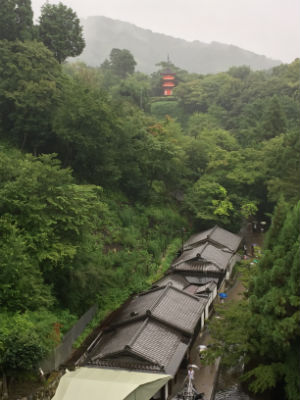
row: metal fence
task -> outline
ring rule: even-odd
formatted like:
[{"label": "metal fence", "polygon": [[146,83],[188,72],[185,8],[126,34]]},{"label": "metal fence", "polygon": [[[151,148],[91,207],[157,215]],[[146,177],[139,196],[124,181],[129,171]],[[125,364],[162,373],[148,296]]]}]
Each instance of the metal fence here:
[{"label": "metal fence", "polygon": [[72,352],[72,346],[74,342],[80,335],[84,330],[87,325],[93,318],[97,311],[97,306],[95,305],[89,309],[65,335],[62,340],[61,344],[54,349],[50,354],[47,359],[42,361],[41,366],[42,370],[46,373],[50,372],[57,369],[63,363],[71,356]]}]

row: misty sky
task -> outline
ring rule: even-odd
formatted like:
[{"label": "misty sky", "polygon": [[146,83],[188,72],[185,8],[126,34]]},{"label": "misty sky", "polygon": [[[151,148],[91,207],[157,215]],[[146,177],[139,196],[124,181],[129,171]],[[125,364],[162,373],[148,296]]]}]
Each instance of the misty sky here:
[{"label": "misty sky", "polygon": [[[80,17],[95,16],[99,15],[133,23],[138,26],[149,29],[155,32],[163,33],[188,40],[198,40],[204,42],[216,41],[236,45],[245,49],[285,62],[290,62],[300,55],[300,0],[104,0],[61,0],[66,5],[72,8]],[[32,6],[37,20],[41,7],[45,2],[45,0],[32,0]],[[49,3],[58,3],[59,0],[50,0]]]}]

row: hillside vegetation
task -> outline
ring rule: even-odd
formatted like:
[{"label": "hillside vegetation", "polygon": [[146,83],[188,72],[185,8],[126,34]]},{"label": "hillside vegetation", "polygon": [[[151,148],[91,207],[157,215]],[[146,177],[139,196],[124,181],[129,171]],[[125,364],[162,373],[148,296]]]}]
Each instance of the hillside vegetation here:
[{"label": "hillside vegetation", "polygon": [[192,42],[166,35],[154,32],[150,30],[141,28],[127,22],[120,21],[101,16],[94,16],[81,20],[83,27],[86,43],[86,47],[79,59],[83,61],[90,66],[97,67],[109,56],[110,52],[113,48],[126,49],[130,50],[137,62],[137,70],[149,74],[157,70],[156,64],[162,60],[166,60],[168,56],[179,67],[188,71],[201,74],[214,73],[225,71],[232,66],[238,66],[247,65],[256,70],[266,69],[279,65],[281,61],[268,58],[263,55],[259,55],[236,46],[216,42],[208,43],[197,41]]},{"label": "hillside vegetation", "polygon": [[[216,223],[238,232],[242,222],[249,218],[269,220],[275,204],[284,200],[288,211],[299,199],[299,60],[266,71],[254,72],[248,67],[231,67],[227,72],[211,75],[190,74],[173,65],[168,65],[176,71],[177,85],[173,102],[161,97],[160,71],[149,76],[135,71],[135,59],[129,51],[115,48],[99,68],[91,68],[82,63],[64,64],[61,59],[69,52],[67,43],[59,41],[60,49],[54,52],[55,38],[49,43],[30,19],[30,2],[26,3],[28,7],[21,30],[19,17],[11,21],[16,23],[14,37],[10,37],[11,31],[1,30],[0,57],[0,255],[0,369],[9,377],[36,370],[40,361],[60,340],[55,329],[60,323],[62,335],[89,306],[97,302],[102,317],[121,303],[131,294],[147,288],[162,271],[161,262],[166,253],[169,260],[178,249],[183,235]],[[61,13],[60,9],[45,8],[45,13]],[[75,32],[74,40],[82,44],[80,32]]]}]

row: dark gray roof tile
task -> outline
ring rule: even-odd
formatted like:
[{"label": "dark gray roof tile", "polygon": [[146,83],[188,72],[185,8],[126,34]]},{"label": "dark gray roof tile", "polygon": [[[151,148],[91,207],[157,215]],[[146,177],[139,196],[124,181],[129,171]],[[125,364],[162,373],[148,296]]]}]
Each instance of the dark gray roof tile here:
[{"label": "dark gray roof tile", "polygon": [[182,335],[166,326],[158,322],[149,320],[146,326],[140,333],[136,339],[132,346],[132,350],[144,355],[149,359],[153,360],[154,363],[158,363],[160,365],[166,366],[169,362],[176,349],[180,343],[182,338]]},{"label": "dark gray roof tile", "polygon": [[174,266],[186,261],[191,260],[197,258],[197,256],[201,254],[206,245],[207,244],[203,244],[188,250],[183,251],[183,252],[172,264],[172,266]]},{"label": "dark gray roof tile", "polygon": [[119,329],[115,328],[108,331],[103,334],[102,339],[92,352],[91,358],[100,353],[104,356],[124,350],[126,346],[130,344],[130,342],[134,336],[140,329],[145,321],[140,320],[123,326]]},{"label": "dark gray roof tile", "polygon": [[239,247],[242,240],[242,237],[222,228],[217,226],[209,235],[209,240],[210,240],[228,248],[229,249],[233,252],[237,251]]},{"label": "dark gray roof tile", "polygon": [[200,285],[204,285],[207,283],[212,281],[213,282],[217,284],[218,284],[219,278],[200,275],[188,275],[184,274],[186,280],[191,284]]},{"label": "dark gray roof tile", "polygon": [[240,235],[235,234],[216,225],[212,228],[202,232],[192,235],[184,245],[184,249],[190,249],[196,247],[205,242],[210,241],[216,245],[222,247],[227,247],[231,252],[235,252],[239,248],[242,238]]},{"label": "dark gray roof tile", "polygon": [[196,261],[188,261],[190,262],[186,262],[176,265],[173,269],[177,271],[192,272],[202,273],[204,274],[210,272],[218,273],[222,273],[222,268],[210,262],[205,263]]},{"label": "dark gray roof tile", "polygon": [[211,244],[208,243],[203,250],[200,257],[208,262],[211,262],[215,264],[224,270],[228,266],[229,262],[232,257],[232,253],[230,251],[229,253],[227,249],[221,249],[216,247]]},{"label": "dark gray roof tile", "polygon": [[[142,370],[173,370],[176,372],[179,367],[189,343],[184,334],[157,321],[148,318],[143,323],[142,321],[130,323],[130,330],[124,325],[118,327],[116,331],[108,332],[104,333],[102,341],[100,341],[87,360],[86,364],[89,365]],[[176,354],[178,357],[173,358]]]},{"label": "dark gray roof tile", "polygon": [[200,300],[187,294],[171,285],[167,285],[144,293],[136,297],[129,303],[121,309],[112,324],[115,328],[119,325],[138,320],[144,319],[148,316],[151,316],[165,323],[189,334],[192,334],[194,329],[201,314],[201,311],[204,306]]},{"label": "dark gray roof tile", "polygon": [[185,242],[183,247],[186,248],[194,247],[196,245],[201,243],[202,242],[207,240],[210,233],[212,232],[213,228],[207,230],[193,235]]},{"label": "dark gray roof tile", "polygon": [[188,284],[188,283],[184,277],[183,275],[177,274],[172,273],[167,275],[159,281],[155,282],[155,286],[164,286],[170,284],[174,287],[178,289],[183,290]]},{"label": "dark gray roof tile", "polygon": [[223,270],[226,268],[232,256],[232,252],[226,247],[218,247],[208,242],[200,245],[190,250],[186,250],[173,262],[172,267],[177,267],[184,263],[188,263],[197,261],[197,265],[201,265],[201,263],[213,263]]},{"label": "dark gray roof tile", "polygon": [[202,311],[205,306],[205,302],[172,287],[169,287],[164,295],[151,311],[152,315],[160,320],[188,333],[193,334],[196,325],[201,316]]},{"label": "dark gray roof tile", "polygon": [[138,295],[131,300],[126,306],[121,308],[116,319],[115,323],[119,324],[125,322],[139,318],[140,318],[146,315],[147,310],[149,310],[160,296],[161,296],[162,292],[162,288],[161,287]]}]

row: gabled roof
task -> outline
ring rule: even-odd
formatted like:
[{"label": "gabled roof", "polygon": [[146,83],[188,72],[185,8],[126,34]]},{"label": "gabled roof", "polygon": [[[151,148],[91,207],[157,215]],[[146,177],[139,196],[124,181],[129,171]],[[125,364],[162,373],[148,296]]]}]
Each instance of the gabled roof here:
[{"label": "gabled roof", "polygon": [[185,278],[183,275],[176,273],[172,273],[167,275],[158,281],[154,283],[154,285],[155,287],[160,286],[164,286],[170,284],[174,287],[178,289],[183,290],[189,283]]},{"label": "gabled roof", "polygon": [[92,365],[100,367],[122,368],[140,370],[162,371],[174,375],[178,369],[188,347],[206,304],[206,299],[197,297],[168,285],[148,291],[137,296],[124,306],[116,316],[108,329],[104,330],[100,340],[95,345],[87,359],[87,365]]},{"label": "gabled roof", "polygon": [[176,373],[187,349],[190,341],[184,334],[161,323],[150,318],[146,318],[146,320],[133,322],[125,326],[121,326],[116,329],[105,332],[100,343],[96,346],[86,364],[95,366],[124,368],[136,370],[140,370],[163,371],[172,375]]},{"label": "gabled roof", "polygon": [[155,318],[187,334],[192,336],[205,306],[205,302],[195,297],[170,286],[168,286],[164,296],[157,302],[151,311],[151,315]]},{"label": "gabled roof", "polygon": [[222,270],[226,269],[227,265],[228,265],[231,258],[232,258],[232,254],[230,251],[229,253],[227,248],[218,248],[213,245],[209,243],[207,243],[201,254],[201,258],[202,258],[216,265],[222,269]]},{"label": "gabled roof", "polygon": [[149,316],[189,335],[192,335],[205,305],[202,301],[195,297],[183,292],[169,284],[169,285],[156,288],[137,296],[130,302],[120,310],[116,319],[113,321],[112,326],[116,326],[137,320],[143,319]]},{"label": "gabled roof", "polygon": [[190,273],[194,272],[202,274],[206,274],[209,272],[217,273],[222,274],[222,269],[218,266],[212,263],[207,263],[199,262],[195,261],[191,261],[185,262],[179,264],[174,267],[174,271],[178,271]]},{"label": "gabled roof", "polygon": [[194,270],[198,270],[202,272],[205,265],[209,264],[213,264],[221,270],[225,270],[231,259],[233,254],[227,247],[217,247],[209,242],[207,242],[189,250],[185,250],[173,263],[171,267],[177,270],[188,269],[187,264],[192,264],[191,269]]},{"label": "gabled roof", "polygon": [[206,243],[205,243],[193,248],[191,248],[184,251],[183,252],[174,262],[173,260],[172,266],[175,266],[183,262],[195,259],[200,257],[202,252],[204,249],[206,245]]},{"label": "gabled roof", "polygon": [[242,236],[234,234],[229,231],[222,228],[218,226],[217,225],[209,235],[209,240],[216,243],[226,247],[232,251],[232,252],[236,252],[238,249],[242,240]]},{"label": "gabled roof", "polygon": [[208,238],[209,234],[211,233],[214,228],[210,228],[210,229],[204,231],[193,235],[185,242],[183,248],[185,249],[192,248],[198,245],[202,242],[205,242]]},{"label": "gabled roof", "polygon": [[217,246],[226,247],[232,252],[236,252],[239,247],[242,240],[242,237],[220,227],[216,225],[212,228],[202,232],[192,235],[184,245],[183,248],[186,249],[190,249],[198,246],[202,243],[208,241]]}]

